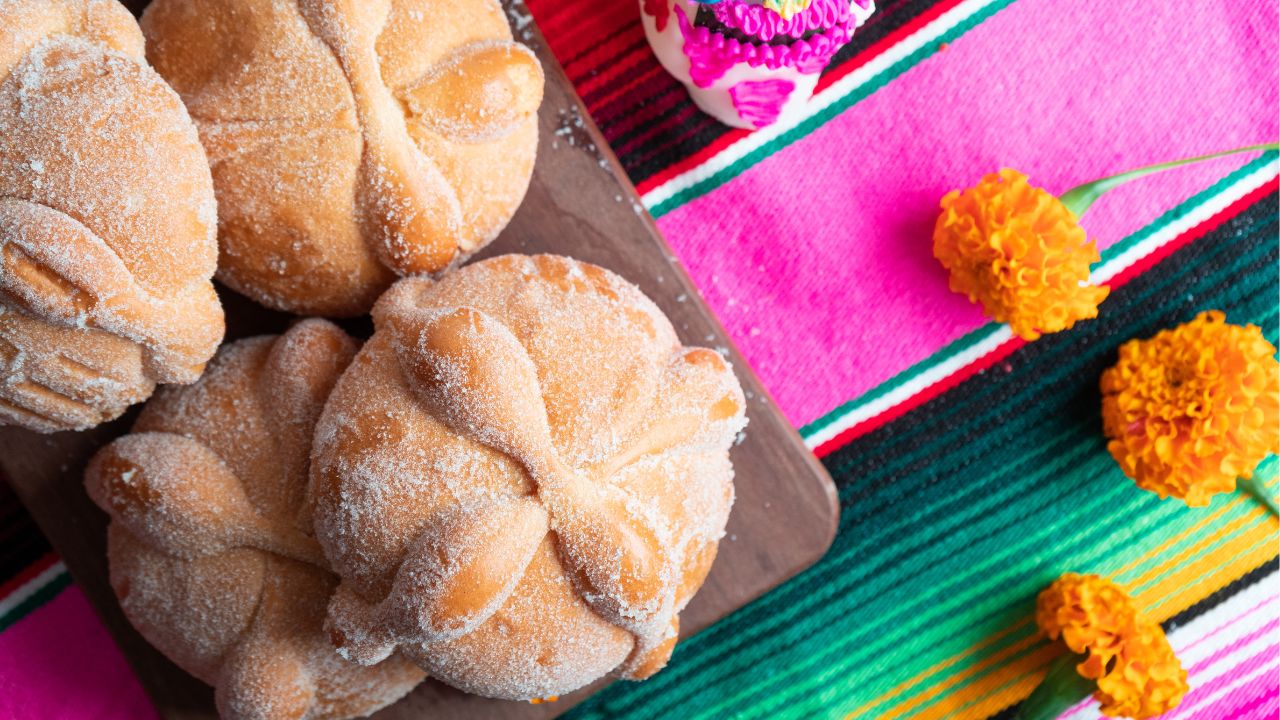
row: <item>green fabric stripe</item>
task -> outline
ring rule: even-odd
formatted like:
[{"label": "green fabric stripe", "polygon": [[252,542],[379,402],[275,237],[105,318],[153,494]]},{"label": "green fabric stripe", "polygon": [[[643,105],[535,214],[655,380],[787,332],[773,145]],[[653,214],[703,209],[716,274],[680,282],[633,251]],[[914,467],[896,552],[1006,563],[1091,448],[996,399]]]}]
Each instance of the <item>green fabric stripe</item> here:
[{"label": "green fabric stripe", "polygon": [[[999,642],[944,671],[945,675],[936,674],[922,679],[913,687],[904,689],[902,693],[867,709],[854,717],[872,717],[976,665],[1007,647],[1036,633],[1033,613],[1028,611],[1018,628]],[[1205,533],[1192,535],[1170,547],[1161,555],[1119,576],[1115,571],[1125,563],[1119,556],[1105,557],[1094,567],[1086,571],[1109,576],[1126,585],[1130,592],[1139,593],[1158,582],[1158,577],[1140,586],[1129,586],[1124,578],[1140,577],[1150,566],[1176,555],[1204,540]],[[1163,530],[1163,522],[1153,529],[1156,533],[1144,532],[1137,535],[1146,541],[1145,546],[1134,546],[1132,554],[1144,554],[1176,534],[1174,529]],[[995,664],[970,676],[969,682],[977,681],[1039,648],[1044,643],[1038,643],[1010,656],[1004,662]],[[1220,538],[1216,545],[1247,532],[1261,524],[1273,522],[1268,515],[1255,519],[1227,537]],[[1248,514],[1253,508],[1251,504],[1245,503],[1222,518],[1220,525],[1224,526]],[[1164,503],[1165,519],[1174,519],[1178,514],[1188,512],[1172,500]],[[945,651],[952,654],[962,652],[969,646],[954,640],[945,646]],[[925,710],[945,698],[944,693],[917,706],[914,711]],[[1258,470],[1265,472],[1276,464],[1274,456],[1263,463]],[[854,703],[841,708],[841,715],[853,712],[858,706]],[[1000,691],[1020,678],[1016,678],[974,702]],[[1180,566],[1185,565],[1204,553],[1180,560]],[[1170,594],[1156,599],[1153,605],[1158,605],[1167,600]],[[1181,568],[1176,566],[1160,576],[1161,578]],[[1004,628],[997,627],[987,634],[993,634]],[[1229,502],[1230,498],[1220,498],[1219,503]],[[1261,542],[1275,542],[1271,537]],[[832,698],[830,702],[838,702],[839,698]]]},{"label": "green fabric stripe", "polygon": [[[913,663],[938,647],[940,638],[964,637],[954,652],[976,645],[999,629],[1010,626],[1027,610],[1021,596],[1032,593],[1044,585],[1040,558],[1008,543],[997,531],[1008,524],[981,523],[985,538],[975,543],[969,534],[936,541],[952,556],[946,562],[935,557],[929,568],[949,581],[905,606],[894,600],[892,583],[885,583],[884,598],[867,607],[878,623],[855,635],[828,644],[822,653],[809,656],[785,669],[810,687],[819,688],[835,682],[840,674],[844,691],[851,685],[867,690],[874,687],[882,692],[937,662]],[[1027,544],[1057,544],[1060,551],[1095,549],[1107,535],[1124,530],[1122,520],[1092,525],[1087,535],[1070,535],[1072,524],[1063,521],[1057,504],[1063,500],[1055,491],[1035,512],[1027,513],[1025,505],[1020,506],[1022,518],[1038,520],[1039,530],[1026,536]],[[893,679],[881,676],[884,665],[868,664],[851,672],[838,661],[855,648],[894,668]],[[1097,513],[1131,495],[1112,482],[1117,491],[1092,497],[1087,506]],[[770,712],[770,702],[786,705],[803,690],[793,685],[781,687],[770,701],[753,707]],[[1006,589],[1020,589],[1014,601],[1003,595],[973,595],[973,591],[989,584]],[[1035,479],[1050,486],[1048,471]],[[1070,543],[1062,543],[1058,537],[1070,538]],[[781,676],[770,680],[781,682]]]},{"label": "green fabric stripe", "polygon": [[1155,538],[1159,540],[1157,541],[1163,541],[1161,540],[1165,538],[1160,537],[1162,538]]},{"label": "green fabric stripe", "polygon": [[1106,263],[1143,242],[1169,225],[1184,218],[1196,209],[1222,193],[1248,175],[1276,162],[1280,157],[1280,153],[1266,152],[1233,171],[1205,190],[1198,193],[1165,214],[1149,225],[1107,248],[1101,252],[1102,262]]},{"label": "green fabric stripe", "polygon": [[[1014,624],[1029,608],[1025,601],[1054,578],[1057,573],[1045,574],[1043,557],[1025,551],[1028,547],[1051,546],[1057,554],[1077,554],[1076,564],[1107,555],[1106,538],[1125,531],[1128,518],[1104,512],[1136,494],[1119,482],[1106,482],[1107,493],[1092,493],[1084,508],[1089,516],[1102,516],[1107,522],[1094,522],[1085,533],[1071,535],[1079,521],[1062,513],[1060,507],[1071,496],[1058,494],[1046,471],[1033,479],[1050,489],[1040,494],[1045,502],[1032,513],[1024,505],[1014,506],[1021,510],[1022,525],[1037,528],[1023,536],[1024,545],[1014,546],[997,531],[1011,526],[1007,523],[984,522],[979,525],[987,536],[975,543],[971,533],[936,541],[949,556],[945,559],[935,557],[929,568],[948,582],[922,595],[913,603],[891,611],[887,608],[902,604],[891,594],[892,583],[884,582],[883,597],[868,605],[868,610],[879,622],[858,634],[827,644],[823,652],[805,657],[802,661],[788,665],[784,673],[795,678],[792,683],[774,688],[777,692],[753,709],[769,714],[774,710],[773,704],[787,705],[809,688],[821,688],[835,681],[836,674],[846,674],[845,691],[851,686],[870,689],[872,677],[885,666],[871,663],[850,673],[838,660],[854,650],[880,658],[880,662],[894,668],[895,681],[881,681],[883,691],[937,662],[919,662],[940,638],[965,636],[964,647],[972,647],[998,629]],[[1093,471],[1087,479],[1095,482],[1109,478],[1112,467],[1093,454],[1093,462],[1071,457],[1071,462],[1088,462]],[[971,634],[975,616],[996,620],[981,634]],[[987,586],[1001,587],[1001,593],[982,594]],[[784,677],[778,674],[769,681],[781,683]]]},{"label": "green fabric stripe", "polygon": [[[1247,264],[1252,260],[1257,260],[1256,256],[1264,254],[1268,250],[1266,246],[1261,246],[1261,251],[1256,250],[1250,254],[1245,254],[1237,262],[1241,264]],[[1201,280],[1201,284],[1209,284],[1220,282],[1224,279],[1226,272],[1221,272],[1203,276]],[[1229,250],[1229,247],[1217,247],[1216,251],[1213,255],[1220,254]],[[1157,540],[1161,542],[1171,535],[1168,529]],[[822,687],[822,676],[819,675],[813,687]],[[1267,319],[1262,321],[1265,323],[1269,320],[1274,319],[1275,314],[1270,314]],[[1258,227],[1252,227],[1244,232],[1257,231]],[[1243,514],[1248,509],[1240,509],[1237,514]],[[1239,295],[1237,293],[1229,291],[1225,295]],[[1019,405],[1015,400],[1011,400],[1012,404]],[[1127,511],[1120,515],[1128,515]],[[1233,288],[1237,286],[1229,286]]]},{"label": "green fabric stripe", "polygon": [[768,144],[754,150],[730,165],[678,192],[671,197],[649,208],[650,214],[656,219],[719,187],[764,159],[803,138],[851,106],[872,94],[917,64],[937,53],[941,45],[952,42],[1002,9],[1012,4],[1015,0],[995,0],[958,24],[949,31],[878,74],[819,112],[809,117]]},{"label": "green fabric stripe", "polygon": [[[1126,587],[1137,591],[1133,582],[1170,558],[1176,556],[1203,539],[1202,535],[1192,535],[1164,551],[1161,555],[1153,557],[1132,567],[1121,574],[1117,574],[1118,569],[1123,567],[1125,563],[1116,563],[1114,568],[1107,569],[1107,574],[1115,580]],[[1259,467],[1258,472],[1265,477],[1275,473],[1276,459],[1274,456],[1264,461]],[[1219,524],[1223,526],[1249,511],[1250,506],[1246,505],[1239,513],[1233,516],[1224,516]],[[1267,485],[1274,486],[1280,478],[1271,477]],[[1167,504],[1177,507],[1176,501],[1171,500]]]},{"label": "green fabric stripe", "polygon": [[[1037,633],[1033,622],[1024,622],[980,652],[959,661],[951,667],[941,671],[951,675],[966,671],[993,656]],[[998,617],[986,622],[965,627],[966,633],[958,637],[947,638],[939,647],[938,651],[954,656],[995,635],[1008,627],[999,625],[1003,617]],[[911,686],[902,690],[901,694],[864,709],[853,717],[874,719],[906,698],[912,697],[932,687],[938,680],[938,674],[921,679]],[[849,703],[848,698],[843,697],[842,687],[833,685],[829,690],[821,694],[817,699],[819,703],[837,710],[842,717],[853,713],[859,709],[859,703]],[[1032,645],[1009,656],[1011,661],[1036,648]],[[877,693],[883,693],[899,683],[881,683]],[[979,633],[983,633],[981,641],[973,642]],[[976,673],[974,677],[981,677],[981,673]]]},{"label": "green fabric stripe", "polygon": [[[1128,589],[1134,593],[1142,593],[1181,569],[1202,559],[1224,545],[1246,534],[1251,530],[1274,522],[1274,518],[1267,513],[1244,523],[1228,534],[1202,533],[1196,539],[1200,541],[1210,538],[1213,540],[1189,555],[1178,560],[1179,565],[1167,569],[1138,586]],[[1224,517],[1220,523],[1223,527],[1232,521],[1238,520],[1254,508],[1253,504],[1245,503],[1229,512],[1229,517]],[[1268,537],[1249,547],[1251,552],[1260,543],[1274,543],[1275,539]],[[1195,546],[1193,543],[1184,543],[1182,550]],[[1172,556],[1178,553],[1168,553]]]},{"label": "green fabric stripe", "polygon": [[[803,438],[808,439],[856,409],[875,401],[905,385],[923,373],[944,363],[987,339],[1002,326],[994,322],[969,332],[933,354],[858,397],[847,401],[818,419],[800,428],[799,432]],[[1143,242],[1175,222],[1179,221],[1226,190],[1246,176],[1280,159],[1280,153],[1267,152],[1225,176],[1211,186],[1189,198],[1145,227],[1101,251],[1102,264],[1109,262]]]},{"label": "green fabric stripe", "polygon": [[64,571],[54,576],[51,580],[7,613],[0,617],[0,634],[38,608],[51,600],[70,584],[70,575]]},{"label": "green fabric stripe", "polygon": [[[838,666],[834,661],[859,640],[851,638],[848,643],[828,644],[826,653],[806,657],[802,662],[789,665],[785,674],[804,676],[807,668],[826,665],[830,674],[833,665]],[[808,681],[802,688],[796,685],[783,689],[778,689],[767,702],[754,706],[758,709],[767,712],[772,711],[772,703],[784,704],[793,695],[803,692],[804,688],[821,688],[827,679],[822,672],[815,676],[810,675]],[[1270,249],[1264,245],[1256,247],[1254,253],[1247,253],[1236,259],[1236,267],[1248,264],[1258,256],[1268,253]],[[1198,278],[1201,286],[1210,286],[1219,282],[1226,276],[1229,270],[1223,271]],[[1100,451],[1096,456],[1104,468],[1110,467],[1110,458]],[[1128,523],[1127,512],[1116,515],[1113,510],[1112,516],[1120,519],[1122,523]],[[983,484],[988,487],[999,484],[999,479],[992,479]],[[946,588],[941,586],[929,594],[945,594]],[[1018,399],[1012,398],[1006,401],[1008,405],[1019,406]],[[1218,246],[1214,255],[1228,251],[1228,247]],[[931,627],[936,631],[938,626],[931,621],[925,623],[925,627]],[[770,679],[771,684],[780,682],[781,678],[777,675]],[[937,566],[940,573],[947,568],[946,562]],[[1244,232],[1256,231],[1258,228],[1256,224]],[[1023,524],[1037,525],[1027,518]],[[989,555],[984,553],[978,556],[985,560]],[[963,614],[972,614],[974,609],[970,608]],[[1170,535],[1167,530],[1163,534],[1166,539]],[[765,687],[760,690],[768,693],[769,688]],[[985,570],[984,566],[979,566],[979,571]],[[1228,290],[1228,295],[1237,294]]]},{"label": "green fabric stripe", "polygon": [[[1017,662],[1026,656],[1039,650],[1042,645],[1035,643],[1009,655],[1002,663],[996,663],[970,676],[970,682],[982,679],[1010,664]],[[857,704],[847,704],[847,698],[842,698],[831,689],[818,698],[833,706],[832,716],[844,717],[857,710]],[[1033,622],[1026,622],[1020,631],[1010,634],[1017,639],[1003,645],[1008,645],[1036,634],[1037,630]],[[940,693],[934,697],[919,704],[911,712],[918,712],[927,710],[946,698],[946,693]],[[904,695],[877,706],[883,712],[912,696]],[[953,668],[957,674],[977,665],[980,660],[975,658],[975,661],[965,662],[962,667]],[[874,714],[861,713],[856,717],[875,718]],[[1000,687],[1001,689],[1018,680],[1014,679]],[[983,655],[982,660],[995,653],[988,652]]]},{"label": "green fabric stripe", "polygon": [[[1210,552],[1212,548],[1203,550],[1187,558],[1181,559],[1177,565],[1143,585],[1126,587],[1132,593],[1137,594],[1156,584],[1163,578]],[[1217,538],[1211,547],[1216,547],[1253,529],[1274,521],[1269,515],[1255,518],[1227,536]],[[1204,540],[1206,535],[1212,537],[1214,533],[1206,532],[1191,536],[1163,553],[1163,557],[1173,557],[1183,550]],[[1221,520],[1219,524],[1223,526],[1246,515],[1253,510],[1253,506],[1246,503],[1230,511]],[[1113,572],[1108,566],[1115,567],[1121,566],[1116,558],[1111,558],[1086,571],[1114,577]],[[1023,675],[1010,680],[962,707],[968,708],[1005,689],[1020,680]],[[1016,634],[1020,639],[1035,633],[1034,614],[1028,611],[1024,625],[1025,630]],[[971,676],[970,682],[977,681],[1000,669],[1004,665],[996,664]],[[943,699],[946,694],[941,694],[935,698],[920,704],[914,711],[925,710]],[[1016,658],[1034,651],[1045,643],[1038,643],[1010,657],[1006,664],[1013,662]],[[1276,542],[1272,536],[1253,544],[1247,552],[1253,552],[1261,545]],[[1174,594],[1169,593],[1153,601],[1152,606],[1158,606]],[[896,704],[912,696],[905,694],[884,705]],[[1170,501],[1165,504],[1175,507],[1176,512],[1188,512],[1176,507],[1176,501]],[[1166,532],[1159,539],[1162,543],[1173,532]],[[1227,502],[1230,498],[1221,498],[1218,502]],[[994,653],[986,652],[984,658]]]},{"label": "green fabric stripe", "polygon": [[[731,715],[812,717],[853,708],[1005,628],[1025,624],[1033,594],[1064,570],[1112,572],[1194,524],[1202,513],[1140,491],[1120,475],[1102,445],[1094,398],[1076,396],[1081,376],[1062,366],[1095,367],[1107,361],[1116,338],[1151,332],[1151,317],[1128,309],[1149,304],[1180,316],[1207,307],[1224,307],[1232,320],[1262,322],[1269,338],[1276,336],[1275,272],[1263,272],[1275,243],[1257,239],[1276,224],[1269,207],[1243,219],[1116,292],[1104,339],[1063,354],[1048,338],[1012,357],[1016,372],[1030,379],[1030,386],[1000,396],[1008,381],[982,377],[945,396],[927,414],[897,422],[892,433],[857,443],[857,455],[877,460],[861,470],[866,478],[838,474],[846,507],[835,548],[816,568],[679,647],[671,667],[643,684],[622,684],[597,696],[572,715],[580,717],[649,717],[667,712],[693,718]],[[895,704],[936,686],[1031,633],[1030,626],[926,678],[888,702]],[[908,453],[925,465],[888,485],[874,483],[902,466]],[[1215,534],[1209,527],[1161,553],[1166,559]],[[979,438],[968,442],[951,425],[965,425],[982,430]],[[963,395],[966,412],[942,412],[953,397]],[[1195,298],[1175,308],[1164,307],[1181,294]],[[1226,513],[1223,522],[1250,510],[1244,505]],[[1033,413],[1018,409],[1040,399]]]}]

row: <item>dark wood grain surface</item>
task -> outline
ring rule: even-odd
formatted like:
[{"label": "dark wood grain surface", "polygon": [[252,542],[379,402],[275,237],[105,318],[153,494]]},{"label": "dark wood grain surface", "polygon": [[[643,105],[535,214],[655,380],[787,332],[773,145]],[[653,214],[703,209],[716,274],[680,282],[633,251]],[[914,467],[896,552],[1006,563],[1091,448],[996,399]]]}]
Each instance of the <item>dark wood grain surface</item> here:
[{"label": "dark wood grain surface", "polygon": [[[806,448],[745,363],[642,208],[635,191],[585,111],[566,77],[532,22],[516,22],[518,38],[535,49],[546,70],[547,86],[541,113],[541,145],[532,184],[522,207],[504,234],[482,256],[512,252],[565,254],[609,268],[641,287],[669,315],[684,343],[714,347],[730,356],[748,398],[749,425],[743,442],[731,451],[736,471],[737,499],[719,555],[704,587],[681,616],[682,633],[693,634],[816,562],[833,540],[838,510],[833,486],[823,467]],[[150,646],[128,625],[107,583],[104,516],[82,491],[81,470],[97,447],[126,431],[135,413],[90,432],[43,436],[15,429],[0,429],[0,468],[106,624],[163,716],[182,720],[215,717],[211,690],[173,665]],[[427,681],[406,699],[374,716],[383,720],[438,717],[519,720],[551,717],[571,707],[603,683],[546,705],[485,700]],[[284,329],[293,318],[261,308],[223,288],[219,288],[227,308],[229,339]],[[343,323],[353,334],[368,335],[368,321]],[[514,17],[529,17],[522,5],[508,8]]]}]

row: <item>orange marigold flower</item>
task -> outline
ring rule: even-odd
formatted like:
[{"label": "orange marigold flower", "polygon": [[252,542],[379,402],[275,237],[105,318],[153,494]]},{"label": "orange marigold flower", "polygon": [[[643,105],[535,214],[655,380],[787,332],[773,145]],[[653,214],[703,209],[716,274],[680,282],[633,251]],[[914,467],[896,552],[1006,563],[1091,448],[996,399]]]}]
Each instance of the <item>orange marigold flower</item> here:
[{"label": "orange marigold flower", "polygon": [[1046,191],[1029,184],[1025,174],[1005,168],[998,173],[986,175],[976,187],[947,194],[941,201],[942,213],[936,222],[933,239],[934,256],[950,271],[950,288],[981,304],[986,314],[999,322],[1007,322],[1018,336],[1031,340],[1072,327],[1078,320],[1096,317],[1098,305],[1107,297],[1109,289],[1089,284],[1090,264],[1101,259],[1095,242],[1088,240],[1075,215],[1057,198]]},{"label": "orange marigold flower", "polygon": [[1081,676],[1098,681],[1095,695],[1104,714],[1112,717],[1151,718],[1167,712],[1177,706],[1188,690],[1186,675],[1161,628],[1137,609],[1127,594],[1113,582],[1095,575],[1066,574],[1042,592],[1037,599],[1036,622],[1042,632],[1051,639],[1061,639],[1073,653],[1087,655],[1076,667]]},{"label": "orange marigold flower", "polygon": [[1276,350],[1255,326],[1242,327],[1225,323],[1223,313],[1212,310],[1175,329],[1162,331],[1149,340],[1133,340],[1120,347],[1118,363],[1101,375],[1102,412],[1108,449],[1123,471],[1141,487],[1165,497],[1174,496],[1193,506],[1206,506],[1215,493],[1233,491],[1238,478],[1250,479],[1256,466],[1270,454],[1280,452],[1280,364],[1275,357]]}]

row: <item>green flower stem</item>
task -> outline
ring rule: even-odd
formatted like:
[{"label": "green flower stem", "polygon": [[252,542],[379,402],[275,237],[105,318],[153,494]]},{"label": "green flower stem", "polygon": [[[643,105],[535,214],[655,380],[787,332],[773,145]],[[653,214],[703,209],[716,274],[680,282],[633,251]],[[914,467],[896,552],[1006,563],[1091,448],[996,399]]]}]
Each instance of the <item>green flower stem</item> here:
[{"label": "green flower stem", "polygon": [[1172,168],[1240,153],[1274,151],[1280,150],[1280,143],[1257,145],[1147,166],[1087,183],[1074,188],[1061,195],[1059,200],[1079,218],[1107,191],[1132,180]]},{"label": "green flower stem", "polygon": [[1277,505],[1277,500],[1268,490],[1265,482],[1256,473],[1249,479],[1242,478],[1238,479],[1238,488],[1253,496],[1261,502],[1275,517],[1280,517],[1280,506]]},{"label": "green flower stem", "polygon": [[1095,682],[1081,676],[1076,670],[1076,666],[1085,659],[1085,655],[1077,655],[1068,653],[1052,663],[1047,674],[1028,699],[1020,705],[1015,717],[1019,720],[1054,720],[1069,708],[1088,697],[1096,688]]}]

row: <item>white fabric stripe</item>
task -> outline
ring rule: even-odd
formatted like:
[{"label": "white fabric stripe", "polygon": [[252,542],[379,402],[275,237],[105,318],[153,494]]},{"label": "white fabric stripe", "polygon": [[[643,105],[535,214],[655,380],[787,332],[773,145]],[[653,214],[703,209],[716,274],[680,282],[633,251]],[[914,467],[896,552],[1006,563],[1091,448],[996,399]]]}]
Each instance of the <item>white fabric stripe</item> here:
[{"label": "white fabric stripe", "polygon": [[[1170,640],[1185,668],[1197,665],[1238,640],[1263,627],[1275,618],[1277,606],[1276,596],[1280,574],[1273,572],[1187,624],[1170,633]],[[1203,639],[1215,630],[1228,626],[1212,637]],[[1240,617],[1251,610],[1254,611],[1246,617]]]},{"label": "white fabric stripe", "polygon": [[[1170,641],[1183,666],[1190,668],[1263,627],[1275,617],[1276,611],[1279,574],[1273,572],[1190,622],[1168,634]],[[1233,672],[1235,663],[1256,653],[1261,649],[1275,643],[1275,638],[1264,635],[1246,647],[1238,649],[1231,655],[1220,659],[1187,678],[1191,688],[1201,687],[1227,672]],[[1100,704],[1092,700],[1068,711],[1058,720],[1090,720],[1103,717],[1098,710]],[[1254,612],[1232,623],[1237,618],[1254,608]],[[1224,628],[1211,638],[1201,640],[1220,628]]]},{"label": "white fabric stripe", "polygon": [[[1280,172],[1280,163],[1271,163],[1241,178],[1218,194],[1208,199],[1178,220],[1170,223],[1125,252],[1101,265],[1093,271],[1093,279],[1099,283],[1105,283],[1152,252],[1217,214],[1244,196],[1275,179]],[[871,402],[853,407],[842,416],[806,438],[806,443],[812,450],[848,429],[897,405],[947,377],[990,352],[1013,336],[1008,326],[1001,326],[993,336],[964,352],[924,371],[894,391]]]},{"label": "white fabric stripe", "polygon": [[1275,178],[1280,171],[1280,163],[1271,163],[1256,170],[1209,199],[1186,216],[1167,225],[1142,242],[1094,270],[1091,278],[1098,284],[1105,283],[1160,247],[1224,210],[1232,204]]},{"label": "white fabric stripe", "polygon": [[753,132],[701,164],[682,173],[649,191],[641,197],[645,207],[651,209],[682,191],[713,176],[758,149],[771,143],[918,50],[935,40],[983,8],[1000,0],[968,0],[956,6],[910,36],[900,41],[866,64],[837,81],[813,97],[803,112],[769,127]]},{"label": "white fabric stripe", "polygon": [[905,401],[989,353],[1014,336],[1008,325],[1002,325],[987,338],[964,351],[935,366],[928,368],[894,390],[868,403],[857,406],[833,422],[804,439],[811,450],[834,438],[844,431]]},{"label": "white fabric stripe", "polygon": [[6,597],[0,599],[0,618],[4,617],[14,610],[15,608],[66,571],[65,565],[61,561],[57,561],[29,581],[20,586]]}]

